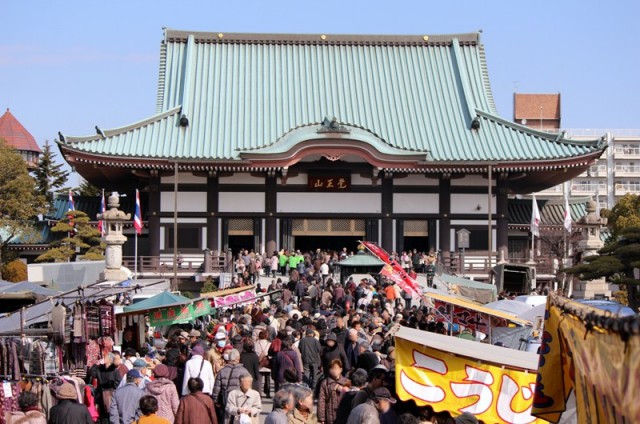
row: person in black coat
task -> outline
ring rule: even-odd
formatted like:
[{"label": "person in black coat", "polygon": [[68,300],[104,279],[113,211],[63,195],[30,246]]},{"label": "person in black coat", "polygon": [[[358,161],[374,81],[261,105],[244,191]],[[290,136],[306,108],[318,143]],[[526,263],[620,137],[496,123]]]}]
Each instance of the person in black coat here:
[{"label": "person in black coat", "polygon": [[48,424],[93,424],[93,420],[86,405],[78,403],[78,396],[76,390],[72,384],[65,382],[58,389],[56,396],[60,402],[50,409]]},{"label": "person in black coat", "polygon": [[344,347],[348,339],[349,333],[348,329],[344,326],[344,317],[336,317],[336,327],[331,330],[336,335],[337,339],[337,343]]},{"label": "person in black coat", "polygon": [[365,341],[365,342],[360,343],[359,347],[360,353],[357,360],[355,368],[361,368],[369,373],[373,368],[379,365],[379,361],[378,357],[375,353],[371,351],[369,343]]},{"label": "person in black coat", "polygon": [[243,345],[243,350],[240,356],[240,362],[253,378],[252,389],[256,391],[260,392],[260,368],[259,359],[258,355],[254,352],[254,344],[253,340],[249,338],[245,338]]},{"label": "person in black coat", "polygon": [[333,333],[329,333],[325,340],[325,346],[322,355],[322,365],[325,377],[329,375],[328,371],[330,362],[336,359],[339,359],[343,365],[343,375],[346,375],[351,368],[347,357],[342,346],[337,343],[337,336]]}]

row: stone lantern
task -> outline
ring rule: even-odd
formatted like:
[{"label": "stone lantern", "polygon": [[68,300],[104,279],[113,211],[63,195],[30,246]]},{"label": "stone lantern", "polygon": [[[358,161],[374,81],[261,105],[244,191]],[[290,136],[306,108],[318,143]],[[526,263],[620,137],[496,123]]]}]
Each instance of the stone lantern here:
[{"label": "stone lantern", "polygon": [[122,245],[126,242],[127,237],[123,235],[123,223],[131,221],[131,215],[119,210],[119,194],[116,192],[112,192],[108,199],[108,209],[103,213],[97,214],[97,219],[104,221],[105,229],[105,234],[100,240],[106,244],[105,255],[105,270],[100,276],[101,280],[112,281],[121,281],[125,280],[129,277],[126,272],[122,270]]},{"label": "stone lantern", "polygon": [[[578,248],[583,259],[589,256],[598,255],[598,250],[605,246],[601,238],[601,229],[607,225],[607,219],[596,214],[596,203],[592,200],[588,200],[586,208],[586,215],[576,222],[582,227],[582,240],[579,241]],[[576,289],[572,294],[577,298],[611,297],[611,290],[609,285],[604,278],[587,281],[578,280],[576,283]]]}]

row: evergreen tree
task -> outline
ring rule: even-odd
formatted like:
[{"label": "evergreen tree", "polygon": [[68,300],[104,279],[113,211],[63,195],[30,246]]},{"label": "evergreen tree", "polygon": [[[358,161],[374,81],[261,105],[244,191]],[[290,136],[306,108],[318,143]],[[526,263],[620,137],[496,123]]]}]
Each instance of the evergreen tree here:
[{"label": "evergreen tree", "polygon": [[69,175],[69,172],[63,169],[63,164],[56,161],[56,154],[52,151],[51,146],[47,140],[44,146],[43,152],[39,159],[37,168],[32,172],[36,181],[36,189],[39,195],[43,196],[46,200],[48,207],[52,207],[55,194],[68,191],[66,186]]},{"label": "evergreen tree", "polygon": [[635,278],[633,269],[640,268],[640,227],[633,226],[621,229],[617,239],[598,251],[599,255],[587,256],[583,262],[567,269],[567,273],[576,275],[583,280],[592,280],[604,277],[609,281],[622,286],[626,288],[629,306],[637,312],[640,305],[640,281]]},{"label": "evergreen tree", "polygon": [[44,198],[38,194],[35,188],[35,181],[29,173],[27,166],[21,155],[12,148],[6,145],[4,141],[0,140],[0,229],[0,265],[8,258],[8,244],[18,238],[25,243],[38,242],[38,235],[34,225],[37,220],[37,215],[45,212],[45,203]]},{"label": "evergreen tree", "polygon": [[73,190],[81,196],[85,196],[94,197],[101,195],[101,190],[95,186],[84,179],[81,179],[80,186]]},{"label": "evergreen tree", "polygon": [[66,216],[50,229],[52,232],[66,235],[62,239],[56,240],[50,243],[47,251],[36,258],[36,262],[67,262],[74,261],[77,257],[81,260],[100,260],[104,259],[104,247],[101,243],[100,238],[100,232],[91,224],[88,216],[83,211],[69,211]]}]

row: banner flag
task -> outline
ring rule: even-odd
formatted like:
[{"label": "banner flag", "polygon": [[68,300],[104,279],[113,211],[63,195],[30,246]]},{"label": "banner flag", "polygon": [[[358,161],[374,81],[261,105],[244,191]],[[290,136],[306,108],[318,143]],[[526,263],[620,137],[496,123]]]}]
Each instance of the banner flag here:
[{"label": "banner flag", "polygon": [[381,271],[380,274],[394,281],[401,288],[406,292],[412,294],[412,296],[421,299],[422,297],[422,290],[413,278],[410,277],[407,273],[386,251],[376,244],[368,241],[361,241],[361,244],[365,246],[372,254],[382,260],[386,264]]},{"label": "banner flag", "polygon": [[[419,406],[430,405],[437,411],[447,410],[456,415],[468,412],[487,423],[537,423],[545,423],[548,421],[535,418],[531,414],[536,378],[536,371],[520,370],[506,367],[499,363],[492,363],[474,358],[454,355],[450,352],[436,349],[404,339],[397,334],[395,339],[396,353],[396,391],[399,398],[404,401],[414,400]],[[468,353],[472,356],[479,343],[453,338],[457,342],[468,343]],[[509,348],[486,346],[504,351],[503,355],[508,355]]]},{"label": "banner flag", "polygon": [[542,344],[540,351],[538,376],[533,405],[533,414],[555,423],[559,422],[561,413],[569,407],[567,400],[571,392],[575,392],[577,423],[640,423],[640,385],[638,381],[640,374],[640,336],[626,327],[638,324],[637,316],[619,318],[607,313],[552,294],[548,297]]},{"label": "banner flag", "polygon": [[533,236],[539,237],[539,228],[541,220],[540,213],[535,195],[534,193],[532,200],[532,214],[530,227],[530,231]]},{"label": "banner flag", "polygon": [[226,307],[234,305],[237,306],[253,301],[256,297],[256,293],[255,290],[248,290],[242,292],[221,297],[217,297],[213,298],[215,307]]}]

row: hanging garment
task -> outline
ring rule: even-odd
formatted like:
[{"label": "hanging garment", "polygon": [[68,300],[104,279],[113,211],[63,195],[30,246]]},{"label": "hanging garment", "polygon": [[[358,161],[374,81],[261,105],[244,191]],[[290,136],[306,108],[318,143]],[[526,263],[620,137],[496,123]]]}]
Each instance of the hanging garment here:
[{"label": "hanging garment", "polygon": [[44,368],[45,349],[47,344],[46,342],[37,341],[32,343],[32,345],[29,357],[29,370],[30,374],[35,375],[45,375]]},{"label": "hanging garment", "polygon": [[18,354],[18,344],[17,340],[11,339],[8,343],[8,353],[10,365],[10,370],[12,378],[15,382],[21,379],[21,374],[20,370],[21,370],[20,362]]},{"label": "hanging garment", "polygon": [[109,303],[104,303],[99,306],[100,324],[100,335],[112,337],[114,333],[115,325],[115,321],[114,306]]},{"label": "hanging garment", "polygon": [[57,399],[54,394],[51,388],[51,384],[49,382],[45,382],[42,384],[41,399],[41,404],[42,410],[49,419],[49,415],[50,409],[58,403]]},{"label": "hanging garment", "polygon": [[86,309],[87,336],[96,338],[100,337],[100,309],[97,305],[91,304],[87,304]]},{"label": "hanging garment", "polygon": [[51,321],[54,339],[59,344],[63,344],[65,339],[65,330],[66,308],[61,304],[57,304],[52,308],[51,313]]},{"label": "hanging garment", "polygon": [[72,330],[74,339],[74,342],[81,343],[86,342],[85,327],[86,314],[85,313],[85,306],[79,302],[74,305],[73,310],[73,326]]},{"label": "hanging garment", "polygon": [[18,398],[20,390],[17,384],[8,382],[4,381],[6,382],[2,382],[3,386],[8,385],[9,390],[7,391],[11,393],[10,397],[5,396],[5,392],[4,387],[0,391],[0,424],[5,424],[5,413],[10,412],[19,411]]},{"label": "hanging garment", "polygon": [[87,345],[86,350],[86,357],[87,369],[92,367],[99,362],[101,355],[100,345],[98,343],[95,339],[90,339]]},{"label": "hanging garment", "polygon": [[71,339],[73,327],[73,315],[71,314],[72,310],[70,309],[66,309],[65,314],[65,318],[64,322],[65,326],[64,331],[64,343],[67,344],[71,342]]},{"label": "hanging garment", "polygon": [[88,408],[90,414],[94,422],[98,422],[97,421],[99,417],[99,413],[95,404],[95,398],[92,389],[88,384],[84,388],[84,403]]},{"label": "hanging garment", "polygon": [[51,340],[46,346],[44,354],[44,370],[46,375],[57,374],[59,371],[59,365],[58,353],[56,349],[56,345]]}]

